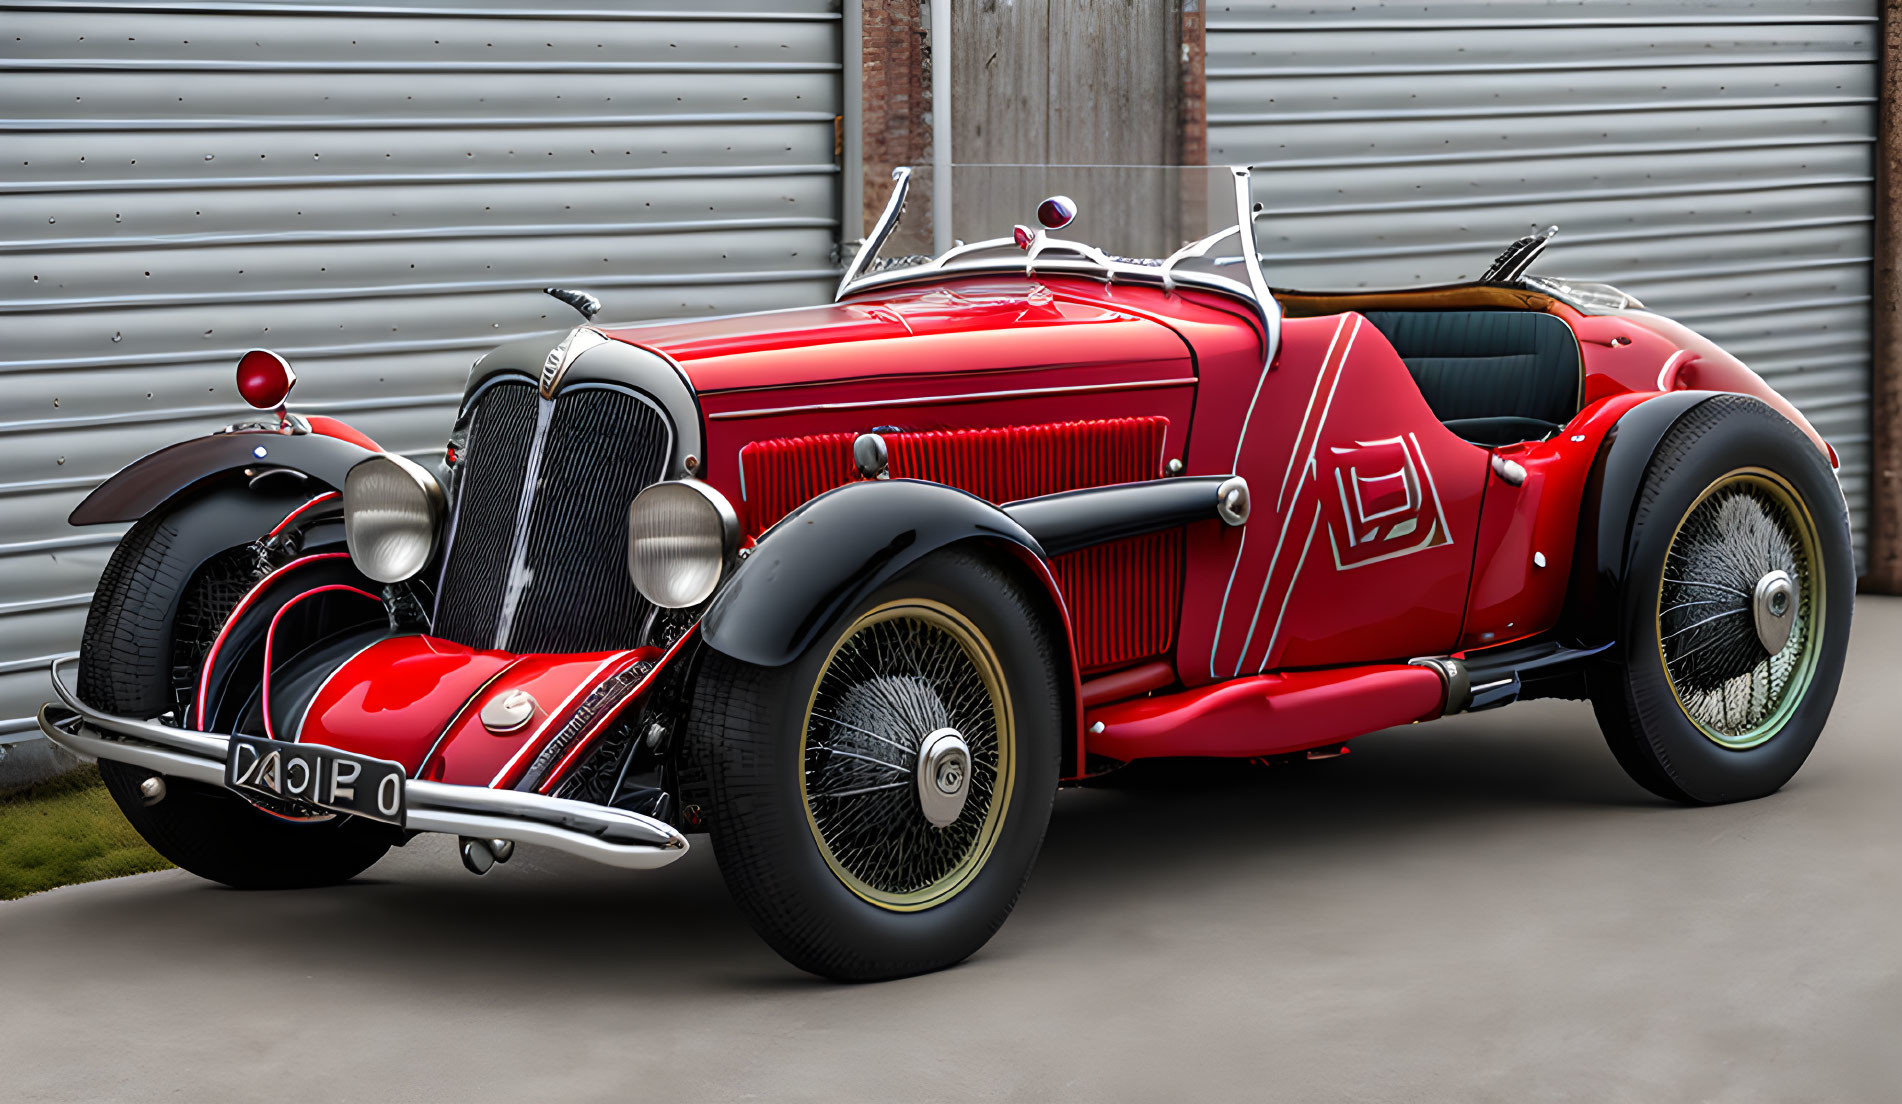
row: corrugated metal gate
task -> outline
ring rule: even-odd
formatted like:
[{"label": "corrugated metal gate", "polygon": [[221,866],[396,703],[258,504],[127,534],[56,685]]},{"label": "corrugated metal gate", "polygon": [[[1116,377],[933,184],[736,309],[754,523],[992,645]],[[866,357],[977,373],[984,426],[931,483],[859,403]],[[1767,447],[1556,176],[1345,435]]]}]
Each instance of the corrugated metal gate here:
[{"label": "corrugated metal gate", "polygon": [[1258,235],[1274,284],[1318,289],[1432,283],[1479,275],[1496,250],[1515,237],[1556,222],[1562,231],[1534,271],[1611,281],[1736,352],[1797,404],[1838,451],[1861,564],[1869,487],[1869,313],[1878,30],[1873,0],[1628,0],[1622,3],[1503,0],[1216,0],[1208,6],[1207,60],[1210,163],[1254,163],[1258,198],[1269,208]]},{"label": "corrugated metal gate", "polygon": [[600,293],[608,321],[801,304],[829,296],[840,204],[833,118],[842,110],[837,0],[719,0],[706,6],[602,0],[593,11],[541,9],[500,0],[176,4],[0,0],[0,252],[0,739],[26,738],[46,690],[46,659],[75,648],[92,586],[118,534],[70,530],[64,515],[100,479],[139,454],[242,417],[230,379],[237,355],[258,344],[284,351],[299,369],[298,409],[346,416],[392,450],[439,448],[467,365],[484,348],[510,336],[573,324],[574,314],[535,289],[558,282]]}]

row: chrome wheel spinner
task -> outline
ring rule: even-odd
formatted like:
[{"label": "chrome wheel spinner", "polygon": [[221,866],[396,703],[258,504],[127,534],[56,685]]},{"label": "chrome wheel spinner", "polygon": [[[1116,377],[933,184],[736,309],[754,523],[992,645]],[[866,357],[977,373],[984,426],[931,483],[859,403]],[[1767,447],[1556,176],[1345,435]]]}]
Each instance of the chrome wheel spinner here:
[{"label": "chrome wheel spinner", "polygon": [[1797,605],[1795,585],[1790,575],[1781,569],[1770,571],[1759,579],[1754,588],[1752,603],[1752,610],[1755,632],[1762,646],[1772,655],[1781,652],[1789,640],[1794,624]]},{"label": "chrome wheel spinner", "polygon": [[917,753],[916,786],[923,815],[933,826],[942,828],[956,821],[962,812],[968,796],[971,771],[971,753],[960,733],[949,727],[935,730],[926,737]]}]

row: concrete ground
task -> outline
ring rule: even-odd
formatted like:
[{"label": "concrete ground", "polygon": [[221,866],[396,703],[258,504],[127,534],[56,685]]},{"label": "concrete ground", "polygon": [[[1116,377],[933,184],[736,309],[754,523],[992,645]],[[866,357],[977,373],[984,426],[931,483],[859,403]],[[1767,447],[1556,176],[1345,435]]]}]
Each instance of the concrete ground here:
[{"label": "concrete ground", "polygon": [[934,976],[858,988],[819,983],[786,967],[753,936],[726,899],[708,846],[658,874],[623,875],[534,851],[480,880],[461,871],[445,841],[418,841],[345,888],[301,893],[233,893],[175,871],[67,889],[0,906],[0,1100],[74,1100],[934,1100],[938,1099],[1488,1101],[1894,1101],[1902,1098],[1902,600],[1864,599],[1837,713],[1809,765],[1781,795],[1712,810],[1666,807],[1623,779],[1580,703],[1539,703],[1367,737],[1348,758],[1265,771],[1238,765],[1155,771],[1114,788],[1064,792],[1032,887],[996,940],[963,967]]}]

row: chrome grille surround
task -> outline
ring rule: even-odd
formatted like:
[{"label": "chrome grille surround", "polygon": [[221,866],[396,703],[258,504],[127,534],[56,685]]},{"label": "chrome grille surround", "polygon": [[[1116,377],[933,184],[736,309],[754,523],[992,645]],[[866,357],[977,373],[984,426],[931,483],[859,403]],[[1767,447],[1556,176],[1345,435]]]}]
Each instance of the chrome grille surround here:
[{"label": "chrome grille surround", "polygon": [[537,380],[511,374],[492,377],[474,395],[465,415],[464,441],[456,463],[455,500],[443,560],[431,632],[464,645],[523,653],[613,650],[637,645],[651,605],[635,591],[625,569],[627,550],[626,511],[635,493],[666,476],[676,443],[673,424],[657,401],[630,387],[604,382],[571,382],[548,398],[540,394]]}]

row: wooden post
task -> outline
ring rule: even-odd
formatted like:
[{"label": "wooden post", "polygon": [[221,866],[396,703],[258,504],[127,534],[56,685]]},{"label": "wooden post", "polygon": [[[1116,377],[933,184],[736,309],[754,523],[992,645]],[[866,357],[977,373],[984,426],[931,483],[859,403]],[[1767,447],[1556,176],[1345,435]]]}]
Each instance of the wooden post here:
[{"label": "wooden post", "polygon": [[[859,0],[863,213],[868,227],[889,197],[892,167],[930,165],[934,146],[933,75],[949,82],[951,159],[964,164],[1025,165],[1206,165],[1208,156],[1204,69],[1206,0],[1020,0],[1007,4],[932,0],[948,5],[951,52],[949,71],[938,74],[922,0]],[[1118,241],[1111,248],[1161,254],[1206,231],[1200,194],[1184,194],[1178,206],[1173,182],[1137,175],[1125,194],[1109,187],[1088,206],[1085,227],[1129,234],[1129,228],[1154,224],[1160,233],[1155,241]],[[1031,215],[1022,203],[998,202],[991,190],[1015,196],[1024,182],[1001,170],[974,173],[953,200],[960,227],[998,227],[997,234]],[[930,186],[915,179],[905,221],[887,254],[931,251]],[[1165,226],[1155,212],[1179,210],[1182,226]],[[1044,178],[1026,169],[1024,180]]]},{"label": "wooden post", "polygon": [[1180,29],[1180,140],[1178,163],[1184,165],[1203,165],[1208,164],[1206,88],[1206,30],[1203,0],[1181,0]]},{"label": "wooden post", "polygon": [[1879,94],[1875,174],[1871,408],[1872,434],[1870,503],[1869,570],[1863,581],[1864,589],[1887,594],[1902,593],[1902,283],[1898,269],[1898,252],[1902,250],[1902,171],[1897,162],[1902,153],[1902,55],[1902,0],[1884,0],[1881,10],[1882,28],[1878,84]]}]

